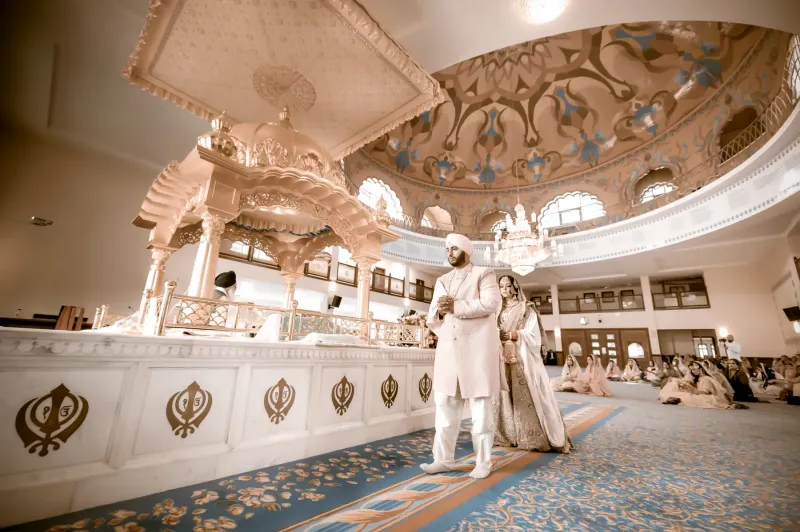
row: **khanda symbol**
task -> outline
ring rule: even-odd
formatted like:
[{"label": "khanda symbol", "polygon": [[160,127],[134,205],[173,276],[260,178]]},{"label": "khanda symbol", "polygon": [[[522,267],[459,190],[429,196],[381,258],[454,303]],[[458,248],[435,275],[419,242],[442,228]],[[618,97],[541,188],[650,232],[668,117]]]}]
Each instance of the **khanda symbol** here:
[{"label": "khanda symbol", "polygon": [[332,402],[336,412],[340,415],[344,415],[352,402],[354,395],[354,386],[345,376],[337,383],[334,386],[331,394]]},{"label": "khanda symbol", "polygon": [[89,407],[87,400],[83,397],[74,395],[65,385],[61,384],[41,398],[35,398],[25,403],[17,413],[15,425],[16,431],[31,455],[39,450],[39,456],[43,457],[49,454],[50,450],[57,451],[78,429],[86,419]]},{"label": "khanda symbol", "polygon": [[390,374],[386,380],[382,383],[381,390],[381,395],[385,405],[387,408],[391,408],[395,401],[398,393],[399,387],[398,383]]},{"label": "khanda symbol", "polygon": [[187,388],[172,395],[166,406],[166,416],[174,434],[186,438],[188,434],[193,434],[208,414],[212,405],[212,395],[200,387],[196,381],[190,384]]},{"label": "khanda symbol", "polygon": [[281,378],[276,385],[269,388],[264,397],[264,406],[270,421],[277,425],[284,420],[292,407],[296,396],[295,388],[287,384],[286,380]]},{"label": "khanda symbol", "polygon": [[426,372],[419,382],[418,387],[419,393],[421,398],[423,402],[427,402],[430,396],[432,389],[432,380]]}]

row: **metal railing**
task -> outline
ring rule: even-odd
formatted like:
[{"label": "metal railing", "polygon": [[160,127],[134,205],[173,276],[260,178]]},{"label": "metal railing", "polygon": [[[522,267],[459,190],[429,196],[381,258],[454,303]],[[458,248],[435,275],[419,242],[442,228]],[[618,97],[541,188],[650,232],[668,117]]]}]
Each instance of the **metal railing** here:
[{"label": "metal railing", "polygon": [[170,329],[195,330],[243,336],[257,333],[270,317],[276,316],[276,327],[279,340],[286,341],[299,340],[313,333],[357,336],[370,345],[381,344],[426,347],[428,334],[425,326],[350,317],[300,309],[295,299],[290,309],[257,305],[245,302],[223,301],[175,294],[176,282],[170,281],[165,284],[164,294],[147,299],[140,320],[140,328],[144,334],[163,336]]},{"label": "metal railing", "polygon": [[636,295],[627,296],[613,296],[589,298],[580,297],[559,299],[559,305],[560,313],[565,314],[571,314],[585,312],[610,312],[633,311],[641,311],[645,310],[644,301],[642,295]]},{"label": "metal railing", "polygon": [[[753,121],[735,137],[719,148],[704,161],[674,178],[675,190],[645,203],[639,203],[639,198],[634,198],[625,211],[610,212],[604,217],[581,221],[570,225],[580,231],[607,225],[640,215],[679,199],[707,185],[733,169],[763,146],[780,128],[800,101],[800,39],[796,34],[791,40],[786,58],[781,85],[776,94]],[[491,241],[496,235],[492,232],[482,231],[480,226],[468,224],[454,223],[451,231],[422,226],[420,220],[405,214],[389,213],[396,227],[421,234],[444,238],[448,233],[455,232],[463,234],[472,240]],[[356,196],[369,193],[362,190],[348,179],[348,189]],[[556,235],[560,227],[549,228],[551,233]],[[370,203],[375,204],[378,198],[370,197]],[[362,201],[369,210],[374,209]]]},{"label": "metal railing", "polygon": [[655,293],[652,294],[653,302],[655,311],[656,310],[703,308],[710,308],[710,302],[707,292],[703,291],[691,291],[693,292]]}]

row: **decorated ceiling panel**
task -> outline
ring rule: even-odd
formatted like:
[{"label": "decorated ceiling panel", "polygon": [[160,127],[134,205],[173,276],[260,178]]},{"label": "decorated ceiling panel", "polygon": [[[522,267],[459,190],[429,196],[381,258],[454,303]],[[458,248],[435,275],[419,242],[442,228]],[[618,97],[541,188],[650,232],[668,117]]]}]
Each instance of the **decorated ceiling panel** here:
[{"label": "decorated ceiling panel", "polygon": [[660,137],[718,91],[746,59],[762,37],[765,30],[745,25],[709,22],[651,23],[609,26],[573,32],[516,45],[459,63],[434,75],[446,94],[446,101],[388,133],[364,148],[368,155],[402,175],[435,186],[477,190],[506,188],[550,182],[601,166]]}]

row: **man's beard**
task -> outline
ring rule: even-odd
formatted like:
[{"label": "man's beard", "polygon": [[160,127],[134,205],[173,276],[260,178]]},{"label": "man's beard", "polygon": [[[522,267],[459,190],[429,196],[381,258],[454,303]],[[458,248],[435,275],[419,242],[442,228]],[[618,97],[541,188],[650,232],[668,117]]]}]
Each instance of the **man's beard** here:
[{"label": "man's beard", "polygon": [[463,251],[456,255],[447,259],[450,265],[457,268],[466,264],[466,255]]}]

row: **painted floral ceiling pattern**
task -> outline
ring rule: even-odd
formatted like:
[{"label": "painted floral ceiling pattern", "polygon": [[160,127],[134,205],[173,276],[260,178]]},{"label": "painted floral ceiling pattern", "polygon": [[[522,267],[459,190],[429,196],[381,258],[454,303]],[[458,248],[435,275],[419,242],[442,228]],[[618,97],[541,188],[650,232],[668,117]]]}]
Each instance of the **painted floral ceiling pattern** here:
[{"label": "painted floral ceiling pattern", "polygon": [[367,146],[364,150],[376,160],[406,176],[437,186],[474,189],[499,189],[548,182],[603,165],[661,135],[715,93],[736,70],[762,36],[762,29],[744,25],[709,22],[673,22],[606,26],[564,34],[508,47],[459,63],[434,75],[447,93],[447,100],[431,111],[418,116]]}]

